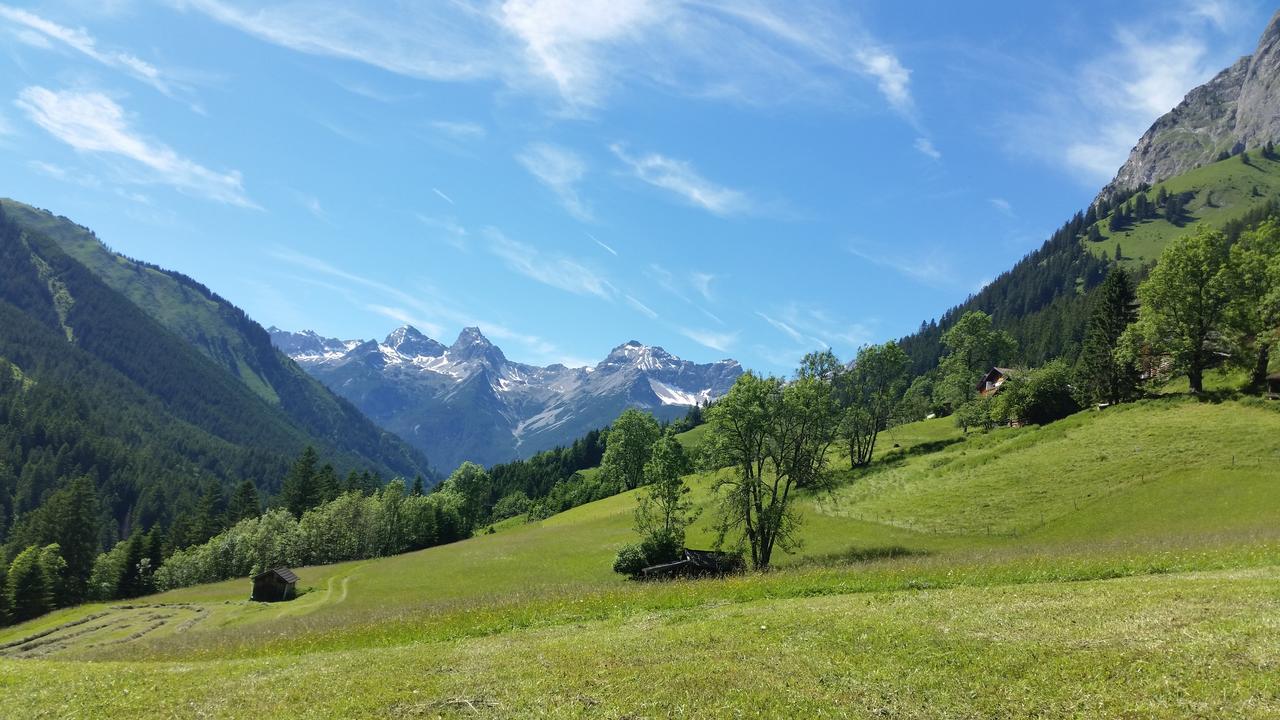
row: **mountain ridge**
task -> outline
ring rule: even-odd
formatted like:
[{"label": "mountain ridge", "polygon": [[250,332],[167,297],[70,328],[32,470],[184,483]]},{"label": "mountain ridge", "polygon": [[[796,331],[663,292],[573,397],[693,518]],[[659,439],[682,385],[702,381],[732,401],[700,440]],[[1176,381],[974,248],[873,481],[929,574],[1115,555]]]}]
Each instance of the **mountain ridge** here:
[{"label": "mountain ridge", "polygon": [[343,465],[366,467],[394,475],[435,477],[428,458],[365,418],[354,406],[323,386],[274,346],[266,330],[238,308],[198,281],[180,273],[126,257],[109,249],[92,231],[64,217],[6,198],[0,198],[0,211],[25,232],[45,238],[68,257],[161,326],[228,373],[258,397],[275,408],[301,433],[347,457]]},{"label": "mountain ridge", "polygon": [[[512,361],[476,327],[463,328],[454,342],[447,346],[407,324],[392,331],[383,341],[325,338],[312,331],[292,332],[269,327],[273,342],[303,368],[350,401],[385,428],[400,435],[445,468],[467,459],[488,465],[515,459],[570,442],[587,431],[608,425],[626,407],[641,407],[664,419],[673,419],[724,394],[742,372],[741,364],[730,359],[700,364],[680,359],[661,348],[631,340],[616,347],[594,367],[569,367],[559,363],[541,366]],[[459,435],[458,426],[483,436],[480,441]]]}]

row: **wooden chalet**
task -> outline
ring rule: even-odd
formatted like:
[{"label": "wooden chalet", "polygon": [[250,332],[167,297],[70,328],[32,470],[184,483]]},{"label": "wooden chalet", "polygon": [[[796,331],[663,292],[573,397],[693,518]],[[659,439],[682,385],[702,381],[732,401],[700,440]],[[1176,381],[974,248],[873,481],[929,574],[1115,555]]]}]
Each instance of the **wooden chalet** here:
[{"label": "wooden chalet", "polygon": [[642,571],[642,577],[649,579],[708,576],[720,576],[740,572],[745,568],[741,555],[705,550],[697,550],[684,548],[682,560],[648,567]]},{"label": "wooden chalet", "polygon": [[1016,370],[1008,368],[992,367],[977,384],[976,388],[980,396],[985,397],[995,396],[1001,389],[1006,381],[1011,377],[1017,374]]},{"label": "wooden chalet", "polygon": [[296,595],[296,584],[298,577],[290,568],[280,567],[259,574],[253,577],[253,589],[251,600],[263,602],[270,602],[292,600]]},{"label": "wooden chalet", "polygon": [[1267,376],[1266,381],[1267,390],[1266,395],[1269,399],[1276,400],[1280,400],[1280,371]]}]

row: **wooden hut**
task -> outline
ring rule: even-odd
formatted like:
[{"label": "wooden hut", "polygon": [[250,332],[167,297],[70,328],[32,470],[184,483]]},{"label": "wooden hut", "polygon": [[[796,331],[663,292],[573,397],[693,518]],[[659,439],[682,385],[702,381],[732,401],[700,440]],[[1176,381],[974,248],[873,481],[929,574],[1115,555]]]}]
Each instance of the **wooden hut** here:
[{"label": "wooden hut", "polygon": [[1280,400],[1280,372],[1269,374],[1266,379],[1267,389],[1267,397],[1273,400]]},{"label": "wooden hut", "polygon": [[296,597],[296,584],[298,577],[290,568],[280,567],[259,574],[253,577],[253,590],[251,599],[255,601],[270,602],[290,600]]},{"label": "wooden hut", "polygon": [[730,553],[684,548],[682,560],[648,567],[642,571],[642,577],[649,579],[680,577],[719,576],[742,571],[744,567],[743,558],[739,555]]},{"label": "wooden hut", "polygon": [[988,397],[996,395],[1001,389],[1006,381],[1018,372],[1014,369],[997,367],[992,367],[977,384],[976,389],[981,397]]}]

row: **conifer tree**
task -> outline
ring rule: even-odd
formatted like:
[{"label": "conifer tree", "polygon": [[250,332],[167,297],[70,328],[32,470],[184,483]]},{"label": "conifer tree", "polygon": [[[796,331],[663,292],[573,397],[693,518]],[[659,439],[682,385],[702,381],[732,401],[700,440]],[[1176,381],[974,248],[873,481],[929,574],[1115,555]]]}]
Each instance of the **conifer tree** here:
[{"label": "conifer tree", "polygon": [[283,482],[281,493],[284,505],[294,516],[300,518],[305,511],[322,503],[317,482],[318,457],[314,447],[308,446],[290,469]]},{"label": "conifer tree", "polygon": [[7,579],[8,567],[2,562],[0,562],[0,627],[8,624],[10,619],[10,597],[8,589]]},{"label": "conifer tree", "polygon": [[338,478],[335,470],[331,464],[326,463],[318,472],[316,476],[316,488],[317,496],[319,500],[318,504],[334,499],[341,493],[341,484]]},{"label": "conifer tree", "polygon": [[39,616],[52,609],[53,601],[51,583],[41,562],[41,548],[33,544],[17,555],[8,568],[7,587],[11,616],[15,622],[20,622]]},{"label": "conifer tree", "polygon": [[227,521],[230,526],[242,520],[257,517],[261,512],[261,504],[259,494],[253,482],[249,480],[245,480],[240,483],[229,502],[227,514]]},{"label": "conifer tree", "polygon": [[1118,266],[1113,268],[1096,292],[1077,369],[1077,382],[1081,394],[1096,402],[1117,403],[1130,398],[1137,387],[1138,373],[1132,359],[1122,359],[1119,352],[1123,333],[1136,319],[1136,298],[1133,284],[1127,271]]},{"label": "conifer tree", "polygon": [[143,561],[147,556],[145,539],[141,531],[135,531],[125,542],[124,560],[118,590],[118,595],[123,598],[137,597],[146,593],[145,565]]}]

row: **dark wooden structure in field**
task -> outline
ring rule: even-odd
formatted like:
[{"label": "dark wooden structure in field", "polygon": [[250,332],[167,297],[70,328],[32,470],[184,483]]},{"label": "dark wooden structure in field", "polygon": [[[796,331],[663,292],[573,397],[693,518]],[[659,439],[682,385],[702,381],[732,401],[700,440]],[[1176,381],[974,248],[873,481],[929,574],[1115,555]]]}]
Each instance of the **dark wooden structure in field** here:
[{"label": "dark wooden structure in field", "polygon": [[642,571],[642,578],[650,579],[681,577],[718,576],[739,572],[745,568],[741,555],[705,550],[697,550],[684,548],[682,560],[648,567]]},{"label": "dark wooden structure in field", "polygon": [[993,367],[988,372],[979,382],[976,388],[980,396],[985,397],[995,396],[1002,388],[1005,382],[1011,377],[1017,374],[1016,370],[1008,368]]},{"label": "dark wooden structure in field", "polygon": [[290,600],[296,597],[296,584],[298,577],[290,568],[280,567],[259,574],[253,577],[253,590],[251,599],[255,601],[270,602]]},{"label": "dark wooden structure in field", "polygon": [[1275,400],[1280,400],[1280,371],[1267,376],[1266,380],[1267,388],[1266,394],[1268,398]]}]

